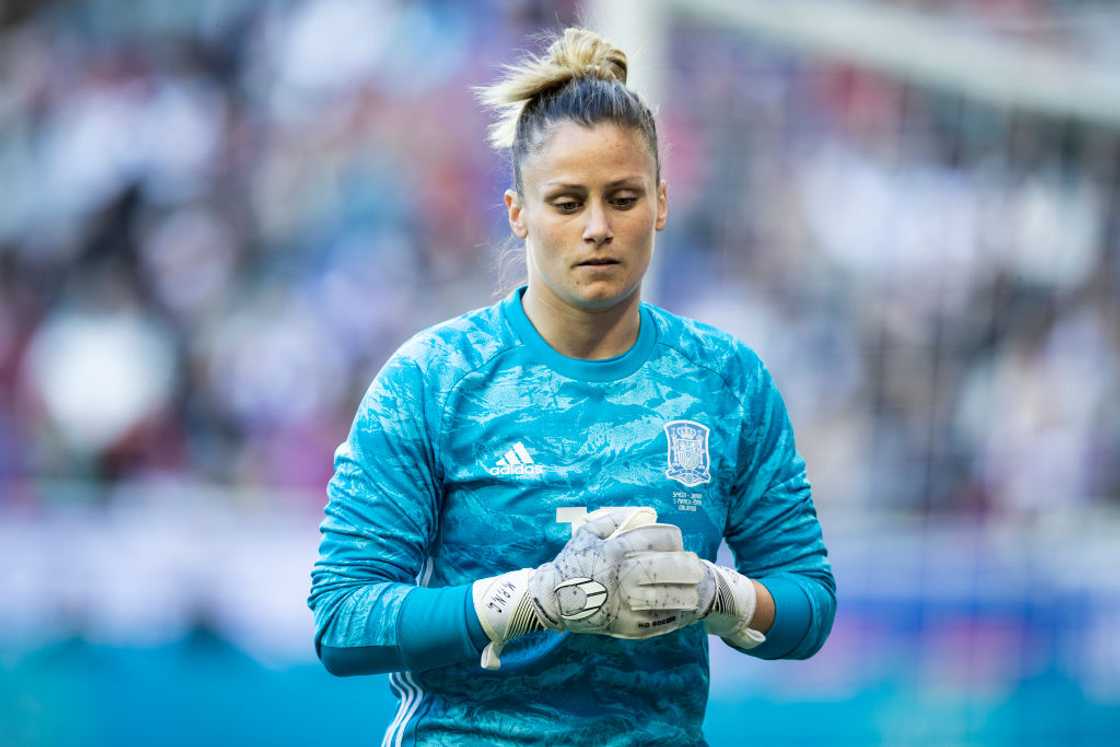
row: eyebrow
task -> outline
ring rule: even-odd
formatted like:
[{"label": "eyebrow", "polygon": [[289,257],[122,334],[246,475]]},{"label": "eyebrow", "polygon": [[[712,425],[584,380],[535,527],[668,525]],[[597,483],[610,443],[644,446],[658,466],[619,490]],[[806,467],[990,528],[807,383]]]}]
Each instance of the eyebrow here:
[{"label": "eyebrow", "polygon": [[[616,188],[622,186],[644,186],[640,184],[644,179],[640,176],[635,175],[625,177],[611,181],[605,185],[607,189]],[[587,189],[586,185],[580,184],[560,182],[545,182],[542,187],[549,190],[558,189],[565,189],[578,190]]]}]

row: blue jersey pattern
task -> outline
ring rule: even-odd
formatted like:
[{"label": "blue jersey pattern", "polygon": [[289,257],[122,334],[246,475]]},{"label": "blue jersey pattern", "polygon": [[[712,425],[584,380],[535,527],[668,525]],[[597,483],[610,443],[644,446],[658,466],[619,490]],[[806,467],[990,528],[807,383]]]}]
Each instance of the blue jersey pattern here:
[{"label": "blue jersey pattern", "polygon": [[[521,309],[521,289],[494,306],[466,314],[415,335],[386,363],[362,400],[349,437],[337,452],[310,601],[316,619],[317,646],[396,646],[401,603],[413,585],[454,586],[551,560],[571,535],[571,513],[608,506],[653,506],[662,520],[682,527],[685,548],[714,561],[721,538],[727,540],[739,571],[766,584],[787,585],[810,611],[806,635],[774,656],[805,657],[816,651],[827,635],[835,609],[835,588],[805,472],[781,398],[766,368],[749,348],[721,331],[643,303],[638,340],[624,356],[604,361],[582,361],[558,355],[537,334]],[[704,744],[701,729],[708,692],[708,640],[701,625],[643,641],[550,632],[531,634],[507,645],[499,672],[483,671],[476,661],[390,677],[402,707],[386,735],[387,745],[542,744],[605,745]]]}]

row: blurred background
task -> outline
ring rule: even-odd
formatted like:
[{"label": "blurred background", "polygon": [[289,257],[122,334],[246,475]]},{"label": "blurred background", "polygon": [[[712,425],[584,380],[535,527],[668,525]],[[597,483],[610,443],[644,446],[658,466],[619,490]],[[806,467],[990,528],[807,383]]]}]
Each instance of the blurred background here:
[{"label": "blurred background", "polygon": [[634,83],[657,108],[672,209],[645,295],[670,310],[724,326],[757,350],[775,373],[796,427],[839,584],[839,611],[829,644],[810,662],[757,662],[714,644],[707,734],[713,745],[1120,745],[1120,11],[1114,3],[1041,0],[767,2],[315,1],[16,0],[0,8],[0,745],[235,744],[368,744],[380,739],[394,709],[386,677],[334,679],[315,661],[306,599],[333,448],[344,438],[361,394],[386,357],[415,330],[498,298],[518,279],[499,265],[508,234],[500,204],[509,166],[484,143],[486,117],[470,94],[534,44],[530,35],[584,19],[630,52]]}]

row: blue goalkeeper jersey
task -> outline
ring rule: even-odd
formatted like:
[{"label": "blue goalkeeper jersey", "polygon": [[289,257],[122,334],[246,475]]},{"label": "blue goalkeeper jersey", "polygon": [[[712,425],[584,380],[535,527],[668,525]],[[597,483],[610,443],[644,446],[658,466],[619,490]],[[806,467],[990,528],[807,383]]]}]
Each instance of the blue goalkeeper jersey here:
[{"label": "blue goalkeeper jersey", "polygon": [[[312,573],[311,605],[316,617],[316,647],[397,647],[402,641],[398,623],[405,598],[415,586],[448,587],[551,561],[570,537],[574,519],[603,506],[652,506],[661,520],[681,527],[685,548],[714,561],[721,540],[727,540],[738,571],[765,584],[774,597],[778,616],[766,643],[745,653],[762,658],[805,658],[817,650],[829,633],[835,609],[835,587],[805,471],[782,400],[767,369],[747,346],[714,328],[642,303],[638,338],[629,351],[614,359],[591,361],[564,357],[542,340],[521,308],[522,287],[494,306],[467,313],[415,335],[387,361],[364,396],[349,436],[336,453],[319,559]],[[709,689],[708,638],[701,623],[658,637],[639,641],[549,631],[530,634],[506,645],[498,671],[483,670],[476,659],[429,670],[397,673],[389,678],[401,705],[385,736],[385,745],[519,744],[598,745],[703,744],[702,725]]]}]

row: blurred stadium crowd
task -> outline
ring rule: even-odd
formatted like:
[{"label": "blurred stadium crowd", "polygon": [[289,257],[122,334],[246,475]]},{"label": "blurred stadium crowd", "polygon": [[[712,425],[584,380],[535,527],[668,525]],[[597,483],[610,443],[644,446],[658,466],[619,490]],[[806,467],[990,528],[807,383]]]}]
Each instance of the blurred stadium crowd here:
[{"label": "blurred stadium crowd", "polygon": [[485,120],[469,88],[493,78],[500,60],[551,17],[533,4],[328,3],[201,3],[175,10],[161,2],[52,4],[1,32],[0,211],[0,494],[4,503],[34,504],[57,496],[59,480],[107,486],[160,475],[233,486],[312,487],[316,504],[361,392],[388,354],[414,330],[490,300],[494,276],[486,269],[498,231],[505,168],[483,143]]},{"label": "blurred stadium crowd", "polygon": [[[0,506],[30,508],[61,499],[75,483],[83,500],[110,501],[117,485],[156,479],[246,488],[292,489],[318,507],[335,445],[343,438],[363,388],[395,346],[421,327],[491,300],[500,289],[496,261],[507,234],[499,204],[507,167],[484,144],[485,119],[469,89],[492,79],[530,31],[575,19],[575,4],[488,3],[208,2],[179,6],[104,1],[39,4],[0,30],[0,494]],[[991,512],[1019,515],[1120,499],[1119,137],[1109,128],[1001,110],[947,93],[682,24],[675,26],[660,118],[673,210],[648,294],[664,306],[729,328],[762,353],[785,391],[822,505],[908,512]],[[1047,4],[1022,2],[1024,18],[1050,13]]]},{"label": "blurred stadium crowd", "polygon": [[815,481],[818,504],[924,512],[958,512],[1021,516],[1117,503],[1120,493],[1120,285],[1120,142],[1115,128],[1007,111],[894,78],[743,42],[740,34],[714,40],[710,29],[677,32],[667,110],[675,230],[662,276],[675,307],[702,296],[694,315],[715,320],[759,348],[784,389]]},{"label": "blurred stadium crowd", "polygon": [[[486,120],[470,90],[493,79],[533,32],[577,21],[581,8],[573,1],[208,0],[21,0],[0,5],[0,545],[10,560],[0,568],[0,717],[21,744],[131,744],[111,728],[145,729],[187,712],[180,698],[211,693],[246,652],[264,663],[313,663],[307,590],[333,449],[344,437],[361,394],[386,357],[415,330],[491,301],[517,283],[501,200],[509,167],[485,145]],[[1120,698],[1115,522],[1120,500],[1120,132],[1118,126],[1009,109],[898,75],[881,74],[682,15],[671,20],[664,60],[655,62],[661,77],[656,103],[670,193],[670,217],[644,290],[652,301],[735,332],[768,362],[789,404],[838,578],[842,610],[827,648],[811,661],[756,668],[713,646],[712,695],[731,704],[706,726],[732,744],[741,739],[741,705],[751,700],[779,736],[795,721],[821,733],[806,744],[1112,744]],[[963,34],[1011,37],[1120,65],[1120,24],[1068,22],[1069,3],[1040,0],[887,3],[959,18]],[[231,704],[253,692],[263,714],[293,699],[281,675],[268,670],[275,691],[235,684]],[[328,692],[319,668],[300,685],[303,702]],[[77,738],[26,738],[53,719]],[[370,704],[362,694],[354,733],[367,731]],[[144,648],[165,643],[173,668]],[[222,743],[202,737],[184,728],[184,743]],[[1042,713],[1052,730],[1030,742]],[[243,710],[215,723],[245,725]]]}]

